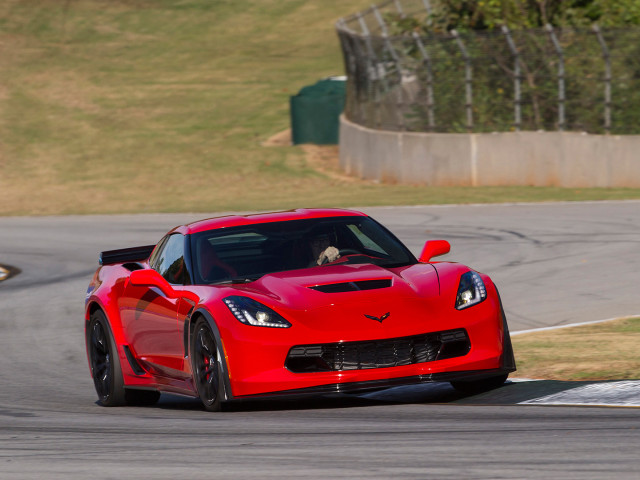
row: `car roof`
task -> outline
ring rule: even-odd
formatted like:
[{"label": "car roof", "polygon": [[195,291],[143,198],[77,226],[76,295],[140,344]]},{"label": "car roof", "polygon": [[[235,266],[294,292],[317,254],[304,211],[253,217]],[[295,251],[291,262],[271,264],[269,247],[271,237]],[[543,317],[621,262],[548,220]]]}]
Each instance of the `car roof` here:
[{"label": "car roof", "polygon": [[185,234],[191,234],[213,229],[248,225],[264,223],[319,218],[350,216],[366,216],[363,212],[343,209],[296,209],[294,210],[273,212],[244,215],[231,215],[209,218],[178,227],[173,230]]}]

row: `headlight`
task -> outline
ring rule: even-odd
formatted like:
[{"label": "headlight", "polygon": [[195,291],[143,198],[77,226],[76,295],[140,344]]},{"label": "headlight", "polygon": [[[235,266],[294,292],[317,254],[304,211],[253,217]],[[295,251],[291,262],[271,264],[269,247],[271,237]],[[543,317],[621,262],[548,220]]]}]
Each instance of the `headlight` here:
[{"label": "headlight", "polygon": [[480,276],[476,272],[470,271],[461,276],[459,287],[457,292],[455,308],[461,310],[480,303],[486,299],[486,288]]},{"label": "headlight", "polygon": [[281,316],[266,306],[248,297],[240,296],[232,296],[224,298],[224,302],[238,320],[243,324],[257,326],[279,328],[287,328],[292,325]]}]

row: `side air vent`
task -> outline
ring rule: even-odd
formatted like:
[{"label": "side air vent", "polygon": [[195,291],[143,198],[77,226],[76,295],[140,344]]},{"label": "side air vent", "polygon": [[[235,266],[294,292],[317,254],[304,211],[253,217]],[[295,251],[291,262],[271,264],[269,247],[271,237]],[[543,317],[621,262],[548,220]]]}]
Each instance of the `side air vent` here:
[{"label": "side air vent", "polygon": [[124,348],[125,353],[128,361],[132,369],[136,375],[144,375],[146,372],[140,365],[136,360],[132,353],[127,345],[125,345]]},{"label": "side air vent", "polygon": [[388,279],[381,279],[357,281],[311,286],[309,288],[325,293],[333,293],[348,292],[364,290],[370,290],[386,288],[392,286],[392,281],[389,277]]}]

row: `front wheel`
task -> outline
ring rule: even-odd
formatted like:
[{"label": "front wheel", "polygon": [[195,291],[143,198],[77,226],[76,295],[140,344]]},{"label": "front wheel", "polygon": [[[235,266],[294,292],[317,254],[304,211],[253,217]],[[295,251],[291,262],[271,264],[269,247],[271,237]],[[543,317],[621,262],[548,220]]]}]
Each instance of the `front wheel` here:
[{"label": "front wheel", "polygon": [[478,380],[466,381],[453,381],[449,383],[459,392],[465,394],[476,394],[496,389],[504,384],[509,374],[503,374],[498,376]]},{"label": "front wheel", "polygon": [[205,319],[202,318],[197,321],[192,339],[192,365],[195,385],[199,396],[205,409],[209,411],[221,411],[225,394],[224,389],[223,375],[222,371],[217,343],[209,326]]}]

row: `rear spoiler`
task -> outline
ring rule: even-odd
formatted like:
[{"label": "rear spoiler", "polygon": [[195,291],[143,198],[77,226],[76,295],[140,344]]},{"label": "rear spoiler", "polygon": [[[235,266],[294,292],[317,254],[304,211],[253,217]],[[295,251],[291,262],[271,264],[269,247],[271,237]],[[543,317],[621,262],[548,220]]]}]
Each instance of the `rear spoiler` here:
[{"label": "rear spoiler", "polygon": [[148,259],[156,245],[148,245],[146,246],[142,246],[122,249],[105,251],[101,252],[99,256],[99,265],[108,265],[120,263],[142,261]]}]

